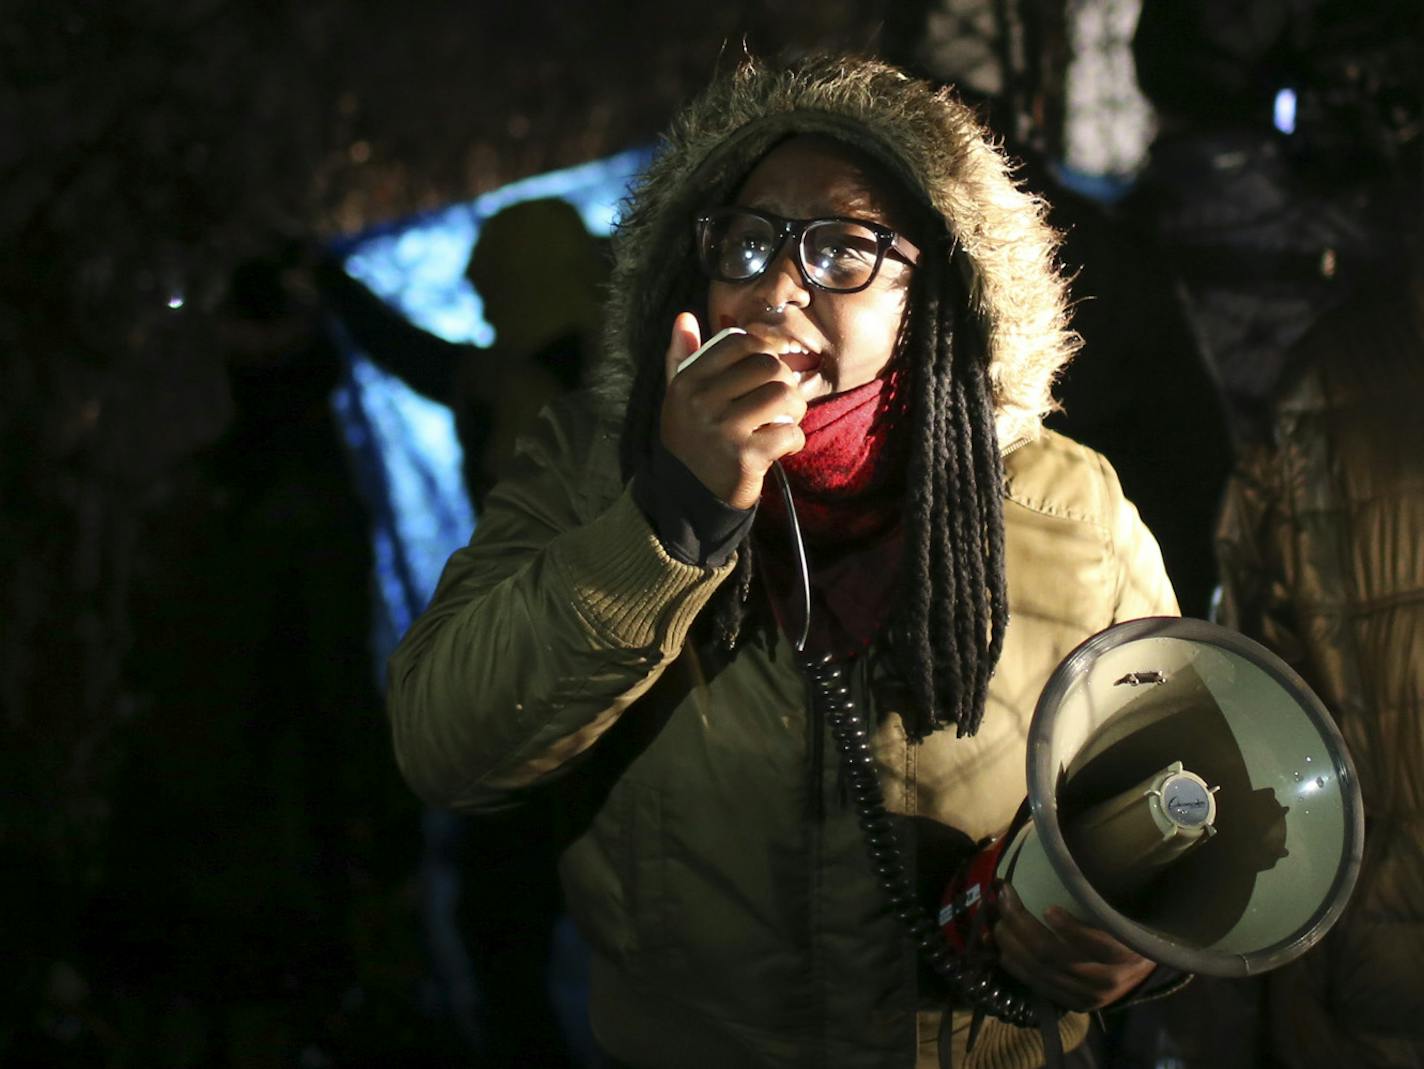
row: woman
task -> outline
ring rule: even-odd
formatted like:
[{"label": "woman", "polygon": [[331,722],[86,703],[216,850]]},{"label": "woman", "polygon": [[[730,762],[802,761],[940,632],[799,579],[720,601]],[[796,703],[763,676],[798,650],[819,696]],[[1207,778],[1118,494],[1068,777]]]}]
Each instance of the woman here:
[{"label": "woman", "polygon": [[[932,897],[968,843],[1002,831],[1024,795],[1025,734],[1038,692],[1063,654],[1112,621],[1176,610],[1157,549],[1102,458],[1040,428],[1053,376],[1074,348],[1042,206],[1019,190],[965,107],[887,66],[827,58],[776,70],[749,61],[686,111],[638,192],[616,239],[605,380],[594,398],[552,409],[494,493],[470,546],[453,556],[429,610],[412,628],[390,666],[396,754],[409,781],[427,799],[471,810],[511,804],[537,784],[557,792],[569,826],[560,869],[571,911],[593,949],[591,1011],[595,1033],[617,1062],[638,1066],[905,1066],[936,1063],[946,993],[924,972],[879,886],[822,718],[807,712],[806,687],[785,633],[803,627],[784,500],[767,473],[781,465],[806,543],[812,593],[808,650],[846,662],[851,694],[869,724],[877,771],[916,882]],[[1047,929],[1010,905],[994,932],[1004,968],[1067,1008],[1092,1009],[1128,995],[1152,967],[1123,946],[1064,917]],[[1040,1065],[1040,1035],[989,1020],[974,1050],[981,1065]],[[1065,1050],[1081,1045],[1088,1019],[1072,1012],[1058,1024]],[[730,325],[734,332],[689,363],[704,337]],[[953,1032],[961,1055],[969,1014],[954,1013]]]}]

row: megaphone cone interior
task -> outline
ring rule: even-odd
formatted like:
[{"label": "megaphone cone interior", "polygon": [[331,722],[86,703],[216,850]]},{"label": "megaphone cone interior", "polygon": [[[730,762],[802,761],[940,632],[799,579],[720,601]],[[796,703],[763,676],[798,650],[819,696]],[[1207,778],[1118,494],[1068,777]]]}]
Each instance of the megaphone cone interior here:
[{"label": "megaphone cone interior", "polygon": [[1156,618],[1116,625],[1084,643],[1059,665],[1040,698],[1029,734],[1028,779],[1031,820],[1005,849],[998,871],[1036,915],[1056,904],[1158,962],[1212,976],[1245,976],[1277,967],[1304,952],[1333,925],[1353,888],[1363,847],[1363,808],[1352,764],[1337,729],[1309,687],[1273,654],[1235,632],[1196,619]]},{"label": "megaphone cone interior", "polygon": [[1187,852],[1206,842],[1213,834],[1216,809],[1213,789],[1178,761],[1132,787],[1076,813],[1064,825],[1064,838],[1075,861],[1090,883],[1106,899],[1112,902],[1129,902],[1167,866],[1179,863]]}]

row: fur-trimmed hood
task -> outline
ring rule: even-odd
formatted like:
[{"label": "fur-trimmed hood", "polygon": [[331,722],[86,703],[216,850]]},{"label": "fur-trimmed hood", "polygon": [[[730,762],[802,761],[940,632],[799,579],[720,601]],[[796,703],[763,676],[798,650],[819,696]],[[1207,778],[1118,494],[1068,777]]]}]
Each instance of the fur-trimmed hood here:
[{"label": "fur-trimmed hood", "polygon": [[673,316],[687,305],[698,284],[692,249],[692,220],[699,210],[728,202],[747,173],[777,142],[800,132],[822,134],[853,145],[879,160],[941,218],[970,265],[972,295],[986,330],[1000,444],[1037,437],[1043,416],[1054,408],[1051,385],[1080,343],[1067,324],[1067,285],[1055,259],[1058,238],[1045,221],[1046,205],[1014,184],[1008,162],[967,107],[946,90],[938,90],[878,61],[821,56],[786,67],[770,67],[750,58],[718,80],[676,119],[659,154],[633,192],[614,238],[614,262],[599,390],[609,402],[626,399],[634,360],[663,360]]}]

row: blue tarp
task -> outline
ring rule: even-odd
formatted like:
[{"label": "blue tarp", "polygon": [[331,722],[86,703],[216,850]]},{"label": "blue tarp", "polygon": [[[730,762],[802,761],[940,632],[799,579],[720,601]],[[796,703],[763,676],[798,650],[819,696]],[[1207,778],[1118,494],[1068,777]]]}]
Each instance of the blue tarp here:
[{"label": "blue tarp", "polygon": [[[451,410],[418,394],[355,348],[336,325],[334,330],[347,355],[347,367],[331,399],[371,521],[375,563],[375,605],[372,641],[376,664],[382,667],[400,636],[428,602],[448,555],[467,542],[477,522],[460,474],[462,459]],[[339,248],[347,271],[418,326],[449,341],[489,345],[494,332],[483,319],[480,298],[463,275],[484,220],[511,204],[540,197],[558,196],[573,204],[595,236],[609,235],[631,180],[647,166],[652,151],[642,149],[511,184],[468,202],[383,226],[359,236]]]}]

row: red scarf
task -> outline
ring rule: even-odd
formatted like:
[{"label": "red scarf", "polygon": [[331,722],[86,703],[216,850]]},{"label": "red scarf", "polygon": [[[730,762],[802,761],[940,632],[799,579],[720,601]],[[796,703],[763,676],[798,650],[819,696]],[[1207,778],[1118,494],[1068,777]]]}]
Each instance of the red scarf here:
[{"label": "red scarf", "polygon": [[[811,574],[812,626],[808,649],[845,656],[862,652],[876,636],[886,618],[896,589],[901,539],[900,521],[906,436],[900,432],[906,408],[899,387],[900,374],[892,373],[855,389],[813,401],[801,423],[807,441],[803,451],[780,460],[791,487]],[[788,633],[799,633],[801,618],[799,579],[795,573],[784,504],[776,479],[767,478],[756,521],[757,558],[779,622]]]}]

